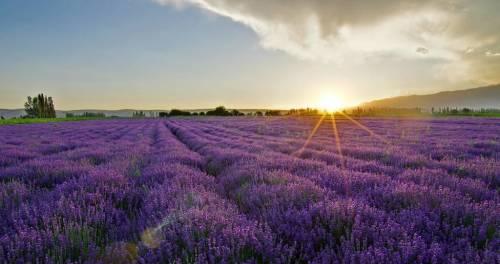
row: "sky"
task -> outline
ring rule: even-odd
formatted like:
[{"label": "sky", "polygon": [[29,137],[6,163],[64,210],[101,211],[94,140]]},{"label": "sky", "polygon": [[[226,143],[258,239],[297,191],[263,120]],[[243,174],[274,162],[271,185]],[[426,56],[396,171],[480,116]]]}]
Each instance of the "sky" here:
[{"label": "sky", "polygon": [[53,96],[57,109],[133,109],[207,108],[222,105],[231,108],[283,108],[319,106],[327,99],[340,106],[351,106],[363,102],[386,97],[462,89],[500,83],[500,7],[499,0],[351,0],[90,0],[1,0],[0,5],[0,108],[22,108],[26,97],[41,92]]}]

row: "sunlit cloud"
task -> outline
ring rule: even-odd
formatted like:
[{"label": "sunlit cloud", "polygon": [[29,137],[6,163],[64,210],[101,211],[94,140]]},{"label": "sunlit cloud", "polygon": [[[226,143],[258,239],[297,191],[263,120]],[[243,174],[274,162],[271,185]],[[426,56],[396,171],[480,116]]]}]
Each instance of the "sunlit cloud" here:
[{"label": "sunlit cloud", "polygon": [[[331,0],[313,0],[309,1],[293,0],[264,0],[260,1],[234,0],[153,0],[161,4],[182,7],[194,6],[240,23],[250,28],[258,35],[261,46],[266,49],[282,51],[301,59],[337,64],[362,62],[369,58],[389,56],[412,60],[416,59],[435,60],[438,67],[445,68],[449,65],[462,64],[470,64],[474,67],[481,62],[477,57],[471,58],[480,54],[473,51],[483,50],[490,46],[500,44],[498,30],[500,26],[500,18],[493,10],[500,10],[500,1],[494,0],[469,1],[465,0],[424,0],[420,1],[406,0],[351,1]],[[478,72],[467,72],[465,78],[474,78],[473,74]],[[451,72],[458,68],[454,66],[443,71]],[[462,76],[464,70],[471,67],[458,67]],[[486,57],[496,56],[497,53],[489,52]]]}]

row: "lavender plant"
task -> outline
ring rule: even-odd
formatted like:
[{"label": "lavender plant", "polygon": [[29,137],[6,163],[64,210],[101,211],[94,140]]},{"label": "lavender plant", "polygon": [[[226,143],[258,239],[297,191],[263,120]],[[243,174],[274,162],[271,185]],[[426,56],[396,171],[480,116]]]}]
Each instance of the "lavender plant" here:
[{"label": "lavender plant", "polygon": [[500,206],[498,193],[500,181],[500,122],[496,119],[358,119],[363,128],[347,119],[337,119],[338,142],[332,130],[331,118],[324,119],[315,132],[311,133],[319,118],[314,117],[240,118],[207,117],[196,119],[152,119],[108,120],[0,127],[0,263],[500,263]]}]

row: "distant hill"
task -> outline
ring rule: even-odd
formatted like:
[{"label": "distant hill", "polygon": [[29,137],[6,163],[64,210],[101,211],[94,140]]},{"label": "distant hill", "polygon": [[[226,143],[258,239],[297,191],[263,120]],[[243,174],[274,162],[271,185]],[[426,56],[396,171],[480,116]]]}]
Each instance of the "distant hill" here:
[{"label": "distant hill", "polygon": [[494,86],[489,86],[463,90],[441,92],[427,95],[418,95],[402,96],[377,100],[365,103],[361,105],[362,107],[375,108],[418,108],[427,109],[443,107],[460,108],[466,107],[474,109],[487,108],[495,108],[500,109],[500,85],[492,85]]},{"label": "distant hill", "polygon": [[25,109],[0,109],[0,116],[2,116],[5,118],[9,119],[15,117],[19,117],[26,114],[24,110]]}]

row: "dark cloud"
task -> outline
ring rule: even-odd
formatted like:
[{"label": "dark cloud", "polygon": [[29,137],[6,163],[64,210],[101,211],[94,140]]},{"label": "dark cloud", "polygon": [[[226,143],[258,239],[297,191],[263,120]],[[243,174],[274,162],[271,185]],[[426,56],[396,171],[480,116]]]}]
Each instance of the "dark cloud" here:
[{"label": "dark cloud", "polygon": [[416,52],[424,55],[429,53],[429,50],[423,47],[418,47],[416,50]]}]

